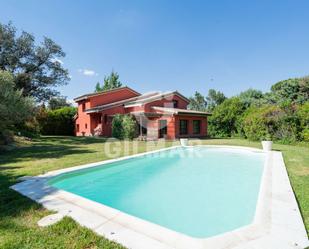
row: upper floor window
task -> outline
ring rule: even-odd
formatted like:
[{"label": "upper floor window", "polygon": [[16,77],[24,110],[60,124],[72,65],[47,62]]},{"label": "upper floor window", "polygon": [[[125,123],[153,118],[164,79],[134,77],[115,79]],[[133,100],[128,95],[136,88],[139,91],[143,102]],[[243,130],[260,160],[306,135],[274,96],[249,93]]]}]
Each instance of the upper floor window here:
[{"label": "upper floor window", "polygon": [[180,120],[179,127],[179,131],[180,135],[184,135],[188,134],[188,120]]},{"label": "upper floor window", "polygon": [[173,108],[178,108],[178,100],[173,100]]},{"label": "upper floor window", "polygon": [[86,106],[84,102],[82,105],[82,111],[84,112],[86,108]]},{"label": "upper floor window", "polygon": [[79,124],[76,124],[76,132],[79,132]]},{"label": "upper floor window", "polygon": [[200,134],[201,130],[201,121],[199,120],[193,120],[193,134]]}]

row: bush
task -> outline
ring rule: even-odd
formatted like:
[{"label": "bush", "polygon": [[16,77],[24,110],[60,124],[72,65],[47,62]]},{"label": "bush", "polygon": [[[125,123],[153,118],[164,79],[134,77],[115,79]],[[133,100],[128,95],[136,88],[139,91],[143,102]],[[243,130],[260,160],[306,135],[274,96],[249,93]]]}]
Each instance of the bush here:
[{"label": "bush", "polygon": [[246,137],[251,140],[261,140],[265,139],[280,140],[284,142],[293,142],[298,140],[299,121],[296,115],[292,112],[287,112],[279,107],[272,105],[269,105],[261,107],[252,107],[248,109],[244,115],[243,120],[242,126]]},{"label": "bush", "polygon": [[301,128],[300,134],[301,138],[305,141],[309,141],[309,102],[306,102],[304,105],[300,106],[299,107],[297,111],[297,116],[298,116]]},{"label": "bush", "polygon": [[113,117],[112,126],[112,136],[115,138],[119,139],[123,139],[124,137],[124,135],[122,123],[123,116],[121,114],[117,114]]},{"label": "bush", "polygon": [[118,114],[114,116],[112,124],[112,136],[119,139],[133,139],[136,135],[136,122],[133,117],[129,115],[124,115]]},{"label": "bush", "polygon": [[222,137],[229,137],[233,135],[238,134],[238,130],[239,122],[245,109],[245,105],[241,102],[239,98],[233,97],[234,98],[227,99],[221,104],[216,107],[213,111],[212,116],[209,117],[209,133],[211,136]]},{"label": "bush", "polygon": [[136,122],[133,118],[132,116],[128,115],[124,115],[123,118],[122,122],[123,128],[123,134],[125,139],[133,139],[136,135]]},{"label": "bush", "polygon": [[74,135],[75,124],[74,117],[77,111],[75,107],[65,107],[55,110],[48,110],[43,116],[42,112],[41,115],[39,119],[39,121],[41,128],[41,133],[44,135]]}]

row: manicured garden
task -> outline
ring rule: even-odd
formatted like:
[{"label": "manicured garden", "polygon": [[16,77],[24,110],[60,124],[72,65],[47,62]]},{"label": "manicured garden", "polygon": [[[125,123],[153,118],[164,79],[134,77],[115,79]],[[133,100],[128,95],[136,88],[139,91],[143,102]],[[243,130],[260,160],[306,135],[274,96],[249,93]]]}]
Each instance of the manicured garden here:
[{"label": "manicured garden", "polygon": [[[133,153],[137,153],[173,145],[172,142],[161,143],[137,141],[125,141],[117,143],[99,138],[71,137],[43,137],[30,141],[23,141],[10,151],[0,154],[0,248],[98,248],[122,248],[122,246],[96,235],[89,230],[80,226],[71,219],[66,218],[57,224],[44,228],[37,227],[37,221],[43,217],[50,213],[39,205],[8,188],[12,185],[17,182],[19,177],[27,175],[31,176],[40,174],[52,170],[93,162],[109,159],[104,146],[110,142],[111,151],[119,146],[121,147],[120,154],[114,154],[115,157]],[[292,185],[294,189],[305,223],[308,234],[309,228],[309,143],[300,143],[293,145],[289,145],[275,144],[273,149],[282,151]],[[241,139],[210,139],[206,140],[202,140],[202,144],[236,145],[255,147],[260,147],[260,143]],[[137,150],[133,150],[133,142],[137,145]]]}]

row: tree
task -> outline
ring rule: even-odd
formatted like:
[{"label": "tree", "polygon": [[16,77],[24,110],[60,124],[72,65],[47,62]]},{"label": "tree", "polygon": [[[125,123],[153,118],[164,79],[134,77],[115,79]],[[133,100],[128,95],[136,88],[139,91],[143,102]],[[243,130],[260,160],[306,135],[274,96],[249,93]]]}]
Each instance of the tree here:
[{"label": "tree", "polygon": [[209,89],[208,94],[206,98],[208,106],[208,110],[212,111],[214,108],[222,103],[223,103],[226,98],[224,94],[222,92],[214,90],[215,89]]},{"label": "tree", "polygon": [[122,84],[119,80],[119,74],[116,72],[112,71],[110,75],[104,77],[104,81],[103,86],[100,86],[100,83],[98,82],[95,87],[95,92],[97,92],[109,90],[121,87],[122,85]]},{"label": "tree", "polygon": [[101,87],[99,82],[98,81],[95,87],[95,92],[99,92],[103,91],[103,88]]},{"label": "tree", "polygon": [[247,90],[240,93],[239,96],[238,96],[241,101],[245,104],[246,108],[252,105],[253,104],[259,104],[263,98],[264,96],[262,92],[263,91],[257,90],[251,88]]},{"label": "tree", "polygon": [[7,25],[0,24],[0,69],[11,72],[14,76],[15,85],[16,89],[22,89],[22,95],[32,97],[37,101],[44,101],[50,99],[50,97],[57,96],[59,93],[54,88],[54,87],[67,84],[69,80],[68,71],[64,69],[60,60],[61,58],[65,57],[65,54],[60,46],[58,45],[52,40],[44,36],[43,42],[39,45],[36,45],[34,36],[28,33],[23,31],[20,36],[17,35],[16,28],[10,23]]},{"label": "tree", "polygon": [[0,70],[0,115],[1,119],[0,124],[0,137],[4,140],[6,139],[4,135],[5,131],[9,130],[13,130],[15,126],[23,122],[33,115],[34,105],[32,99],[28,97],[23,97],[22,90],[15,90],[14,78],[11,73]]},{"label": "tree", "polygon": [[205,111],[207,106],[207,103],[204,96],[200,93],[196,91],[194,95],[194,96],[189,98],[190,102],[188,106],[189,109],[194,110],[201,111]]},{"label": "tree", "polygon": [[67,101],[66,97],[54,97],[50,99],[48,105],[49,109],[54,110],[59,109],[65,107],[71,106],[71,104],[67,102]]},{"label": "tree", "polygon": [[275,84],[271,87],[271,92],[272,98],[275,102],[280,104],[284,102],[288,102],[292,103],[301,104],[307,101],[309,101],[309,77],[304,77],[302,78],[294,78],[286,80],[281,81]]},{"label": "tree", "polygon": [[238,126],[241,119],[242,115],[245,110],[245,107],[238,97],[234,97],[225,100],[225,101],[216,107],[214,109],[211,116],[209,118],[209,134],[213,136],[224,137],[229,137],[233,135],[238,133]]}]

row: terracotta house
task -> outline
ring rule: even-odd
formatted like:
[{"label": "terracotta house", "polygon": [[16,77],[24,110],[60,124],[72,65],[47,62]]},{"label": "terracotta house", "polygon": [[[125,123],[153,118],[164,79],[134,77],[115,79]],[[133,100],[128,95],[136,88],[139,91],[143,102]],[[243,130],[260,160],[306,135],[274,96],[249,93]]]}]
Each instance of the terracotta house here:
[{"label": "terracotta house", "polygon": [[78,105],[78,112],[76,116],[76,136],[87,136],[98,135],[108,137],[112,137],[112,119],[115,114],[130,114],[134,116],[137,122],[137,134],[144,136],[148,139],[157,139],[159,138],[174,139],[186,137],[203,137],[207,136],[207,118],[210,113],[190,110],[186,109],[190,101],[184,96],[177,91],[165,92],[154,92],[141,94],[128,87],[122,87],[115,89],[96,93],[86,94],[74,99]]}]

